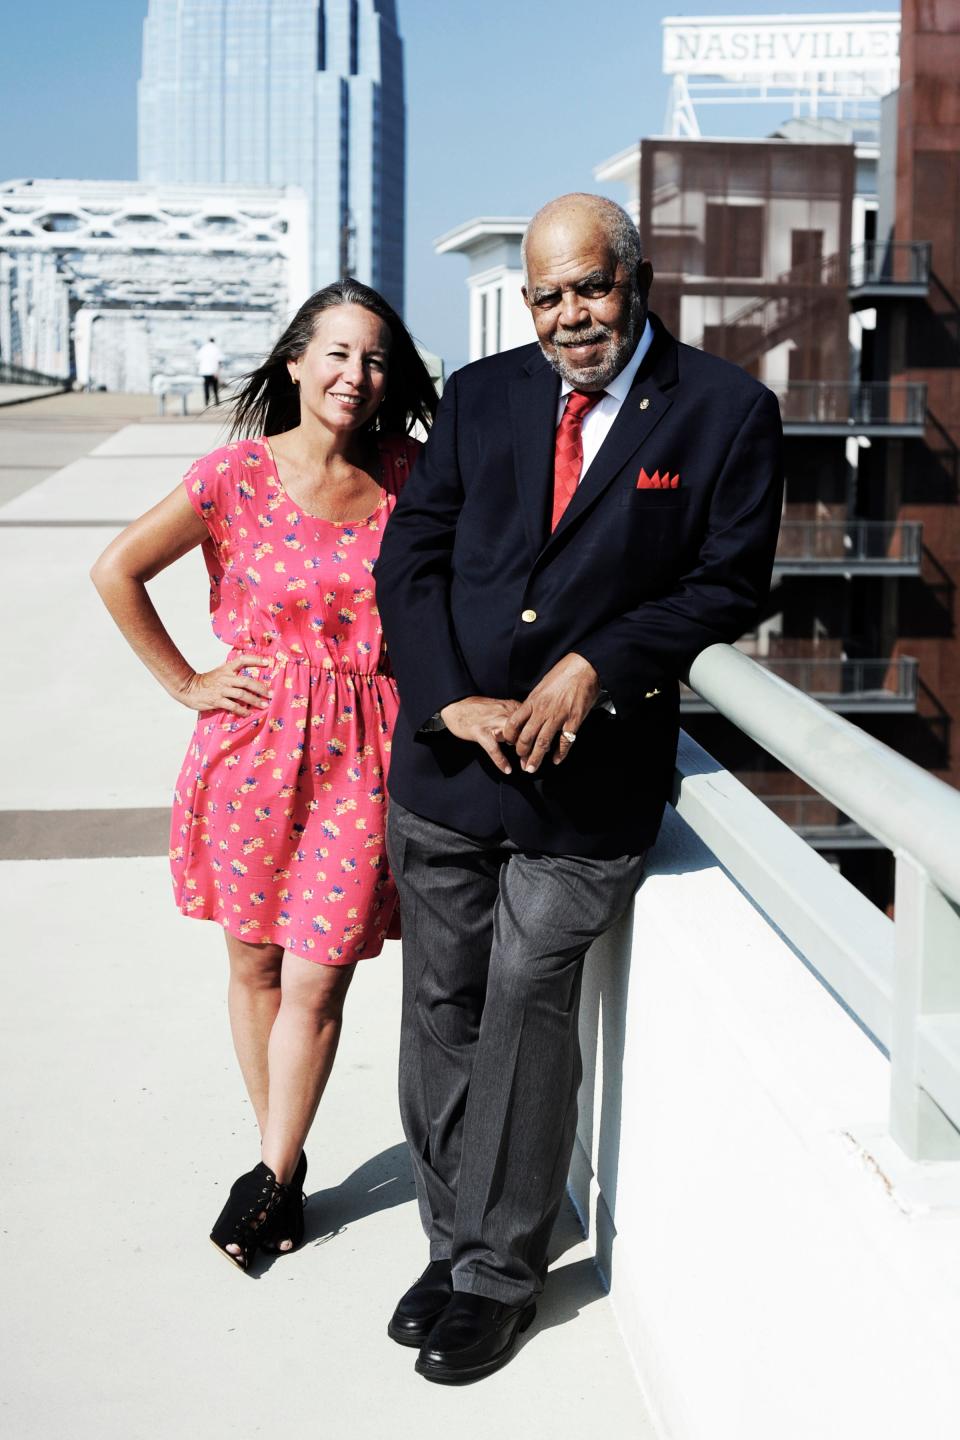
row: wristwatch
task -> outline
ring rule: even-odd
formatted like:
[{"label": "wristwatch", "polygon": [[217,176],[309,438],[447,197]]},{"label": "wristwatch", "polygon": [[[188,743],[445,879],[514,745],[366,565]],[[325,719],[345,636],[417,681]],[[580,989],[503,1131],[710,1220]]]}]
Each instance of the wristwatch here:
[{"label": "wristwatch", "polygon": [[447,729],[446,725],[439,711],[433,714],[420,728],[420,733],[432,733],[442,731]]}]

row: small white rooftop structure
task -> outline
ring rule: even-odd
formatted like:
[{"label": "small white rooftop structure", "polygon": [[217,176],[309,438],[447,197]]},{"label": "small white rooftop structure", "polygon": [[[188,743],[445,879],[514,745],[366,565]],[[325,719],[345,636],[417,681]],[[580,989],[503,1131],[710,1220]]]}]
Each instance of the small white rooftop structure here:
[{"label": "small white rooftop structure", "polygon": [[523,272],[521,254],[521,242],[530,217],[481,217],[469,220],[440,236],[433,244],[437,254],[464,254],[471,264],[466,281],[470,296],[469,357],[471,361],[531,342],[535,338],[533,326],[522,297]]},{"label": "small white rooftop structure", "polygon": [[436,254],[456,252],[472,255],[490,246],[516,239],[517,249],[529,222],[529,217],[475,217],[440,236],[434,243]]},{"label": "small white rooftop structure", "polygon": [[614,183],[624,183],[627,187],[627,196],[623,203],[625,209],[639,229],[640,221],[640,187],[641,143],[637,141],[594,167],[594,178],[604,186]]}]

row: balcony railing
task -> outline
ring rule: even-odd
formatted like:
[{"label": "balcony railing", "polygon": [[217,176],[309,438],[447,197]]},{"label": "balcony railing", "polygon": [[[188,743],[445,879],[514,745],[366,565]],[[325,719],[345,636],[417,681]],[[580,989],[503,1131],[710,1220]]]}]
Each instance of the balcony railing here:
[{"label": "balcony railing", "polygon": [[791,381],[772,387],[779,400],[785,433],[796,434],[901,436],[923,438],[926,413],[926,385],[920,382],[887,383],[875,382],[856,384],[840,381]]},{"label": "balcony railing", "polygon": [[69,383],[66,377],[55,377],[24,367],[6,362],[0,362],[0,384],[11,385],[17,385],[58,386],[63,387]]},{"label": "balcony railing", "polygon": [[849,290],[854,297],[860,292],[867,291],[878,294],[926,294],[931,276],[931,246],[929,242],[882,243],[874,241],[862,244],[851,249],[849,276]]},{"label": "balcony railing", "polygon": [[822,796],[813,794],[787,795],[764,795],[757,796],[776,816],[816,849],[882,849],[882,843],[840,810],[836,805]]},{"label": "balcony railing", "polygon": [[[833,254],[825,259],[819,258],[805,262],[762,283],[764,293],[753,298],[724,320],[712,344],[714,352],[745,367],[792,335],[798,326],[814,321],[823,307],[829,309],[836,304],[836,287],[844,285],[845,277],[840,254]],[[705,337],[701,336],[695,347],[703,350]]]},{"label": "balcony railing", "polygon": [[960,845],[960,794],[729,646],[713,645],[691,665],[690,683],[705,701],[895,854],[897,870],[893,954],[873,942],[858,915],[818,906],[805,859],[779,837],[780,826],[772,814],[767,828],[755,818],[747,844],[736,816],[757,801],[732,777],[718,772],[701,751],[679,761],[677,808],[752,900],[803,954],[814,955],[819,975],[891,1057],[891,1135],[911,1158],[960,1161]]},{"label": "balcony railing", "polygon": [[[769,673],[778,677],[829,709],[849,713],[911,713],[916,710],[918,686],[918,664],[913,657],[858,659],[824,657],[797,659],[759,659],[755,663]],[[705,713],[712,708],[706,699],[684,688],[681,695],[682,708],[689,713]]]},{"label": "balcony railing", "polygon": [[860,520],[836,521],[806,521],[784,520],[781,525],[774,568],[777,575],[793,575],[836,573],[855,573],[865,575],[915,575],[920,573],[922,549],[922,524],[918,522],[876,522]]}]

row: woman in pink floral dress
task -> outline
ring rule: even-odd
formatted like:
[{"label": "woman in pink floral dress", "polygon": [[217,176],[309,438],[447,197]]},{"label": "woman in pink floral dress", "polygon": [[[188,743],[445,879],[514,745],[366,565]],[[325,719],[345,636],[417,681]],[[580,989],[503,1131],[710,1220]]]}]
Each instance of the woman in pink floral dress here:
[{"label": "woman in pink floral dress", "polygon": [[[235,1049],[261,1132],[261,1162],[236,1181],[210,1239],[244,1270],[258,1248],[289,1251],[302,1241],[303,1144],[334,1061],[346,993],[357,961],[379,954],[394,917],[396,898],[384,851],[386,775],[397,702],[376,607],[373,572],[382,533],[418,447],[407,435],[417,422],[429,427],[437,399],[428,372],[400,318],[377,293],[349,279],[320,290],[302,306],[264,364],[249,377],[234,403],[234,434],[245,436],[196,461],[176,490],[114,540],[93,568],[94,583],[127,640],[169,693],[200,714],[175,792],[170,851],[176,901],[183,915],[219,922],[226,934],[230,968],[229,1007]],[[204,548],[214,633],[231,648],[225,663],[197,674],[177,649],[149,599],[144,583],[198,544]]]}]

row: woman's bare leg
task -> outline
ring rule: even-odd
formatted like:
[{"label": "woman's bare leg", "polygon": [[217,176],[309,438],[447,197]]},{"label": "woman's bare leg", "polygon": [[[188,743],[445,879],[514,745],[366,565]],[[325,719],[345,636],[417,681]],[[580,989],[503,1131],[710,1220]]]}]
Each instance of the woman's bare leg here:
[{"label": "woman's bare leg", "polygon": [[225,931],[230,964],[228,1007],[234,1045],[243,1078],[262,1136],[267,1126],[269,1093],[268,1046],[270,1037],[281,1003],[281,977],[284,952],[280,945],[247,943]]},{"label": "woman's bare leg", "polygon": [[270,1033],[268,1049],[269,1101],[267,1122],[263,1134],[262,1159],[282,1184],[288,1182],[296,1168],[304,1142],[331,1071],[340,1036],[343,1006],[356,965],[330,966],[308,961],[288,952],[284,956],[281,973],[281,1001]]}]

